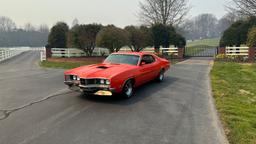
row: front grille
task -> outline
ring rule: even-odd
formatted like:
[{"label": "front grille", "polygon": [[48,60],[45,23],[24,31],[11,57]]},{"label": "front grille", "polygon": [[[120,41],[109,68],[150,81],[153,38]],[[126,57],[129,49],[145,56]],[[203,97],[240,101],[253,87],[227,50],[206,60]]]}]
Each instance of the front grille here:
[{"label": "front grille", "polygon": [[80,79],[81,86],[82,85],[92,85],[101,84],[100,81],[102,79]]}]

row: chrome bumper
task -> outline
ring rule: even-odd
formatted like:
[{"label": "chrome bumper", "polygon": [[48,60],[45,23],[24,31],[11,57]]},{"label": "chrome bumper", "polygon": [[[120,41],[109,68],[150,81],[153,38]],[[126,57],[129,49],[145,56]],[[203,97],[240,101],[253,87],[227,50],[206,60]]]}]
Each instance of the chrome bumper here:
[{"label": "chrome bumper", "polygon": [[110,88],[110,86],[108,85],[100,85],[96,84],[92,85],[82,85],[81,86],[80,81],[64,81],[65,84],[69,86],[69,89],[75,91],[79,91],[83,92],[87,94],[97,95],[104,96],[111,96],[116,92],[114,88]]}]

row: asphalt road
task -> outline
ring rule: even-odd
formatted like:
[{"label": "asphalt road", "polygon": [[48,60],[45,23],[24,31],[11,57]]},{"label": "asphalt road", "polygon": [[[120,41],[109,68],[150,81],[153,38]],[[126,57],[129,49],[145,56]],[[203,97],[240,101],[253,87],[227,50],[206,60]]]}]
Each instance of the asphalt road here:
[{"label": "asphalt road", "polygon": [[63,70],[42,69],[37,65],[39,54],[35,52],[27,52],[10,60],[0,64],[0,144],[212,144],[225,143],[225,139],[222,134],[220,129],[210,93],[209,75],[212,59],[191,59],[173,66],[167,74],[165,82],[159,84],[154,82],[148,84],[136,90],[136,94],[133,98],[126,100],[118,98],[106,98],[102,97],[86,98],[79,93],[69,91],[63,84]]}]

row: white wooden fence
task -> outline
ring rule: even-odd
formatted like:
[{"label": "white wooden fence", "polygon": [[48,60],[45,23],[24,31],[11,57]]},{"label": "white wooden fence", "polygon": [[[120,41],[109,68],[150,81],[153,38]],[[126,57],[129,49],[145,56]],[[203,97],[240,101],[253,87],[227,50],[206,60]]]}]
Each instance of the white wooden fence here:
[{"label": "white wooden fence", "polygon": [[[166,53],[170,55],[178,55],[178,48],[160,48],[160,53]],[[146,48],[142,50],[144,51],[142,52],[154,53],[155,51],[155,49],[153,48]],[[123,48],[119,51],[124,52],[129,52],[132,50],[129,48]]]},{"label": "white wooden fence", "polygon": [[[86,56],[86,53],[83,51],[79,49],[75,48],[52,48],[51,53],[52,51],[52,56],[55,57],[79,57]],[[102,56],[104,53],[104,55],[108,55],[109,53],[107,49],[101,48],[95,48],[95,50],[93,52],[93,56]]]},{"label": "white wooden fence", "polygon": [[[86,53],[83,51],[79,49],[73,48],[52,48],[51,53],[52,51],[52,57],[68,57],[66,58],[73,57],[79,57],[86,56]],[[160,53],[166,53],[170,55],[178,55],[178,48],[160,48]],[[93,51],[93,56],[102,56],[103,54],[105,55],[109,55],[109,53],[107,49],[101,48],[95,48],[94,53]],[[146,48],[142,51],[145,52],[153,53],[155,52],[154,48]],[[123,48],[119,51],[122,52],[129,52],[132,50],[129,48]]]},{"label": "white wooden fence", "polygon": [[28,50],[27,48],[0,48],[0,62],[11,58],[20,54]]},{"label": "white wooden fence", "polygon": [[27,51],[43,51],[41,52],[45,51],[45,48],[43,47],[14,47],[12,48],[0,48],[0,62],[11,58],[20,54]]},{"label": "white wooden fence", "polygon": [[248,56],[249,54],[249,47],[226,47],[226,55],[231,56]]},{"label": "white wooden fence", "polygon": [[78,49],[72,48],[52,48],[52,56],[55,57],[78,57],[85,56],[85,53],[82,51]]}]

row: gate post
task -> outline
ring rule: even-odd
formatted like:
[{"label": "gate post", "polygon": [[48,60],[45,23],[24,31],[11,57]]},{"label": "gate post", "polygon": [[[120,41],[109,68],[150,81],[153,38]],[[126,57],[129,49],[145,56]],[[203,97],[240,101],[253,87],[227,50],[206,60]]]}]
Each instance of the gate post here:
[{"label": "gate post", "polygon": [[226,52],[226,48],[224,47],[218,47],[218,54],[224,54],[225,56]]},{"label": "gate post", "polygon": [[185,54],[185,48],[184,47],[182,48],[178,48],[178,57],[179,59],[183,59]]},{"label": "gate post", "polygon": [[249,61],[253,62],[255,59],[256,52],[255,54],[256,50],[255,51],[256,48],[255,47],[251,47],[250,49],[249,47],[248,56]]},{"label": "gate post", "polygon": [[51,51],[52,49],[48,47],[49,48],[45,48],[46,50],[46,59],[47,59],[52,57],[52,52]]}]

